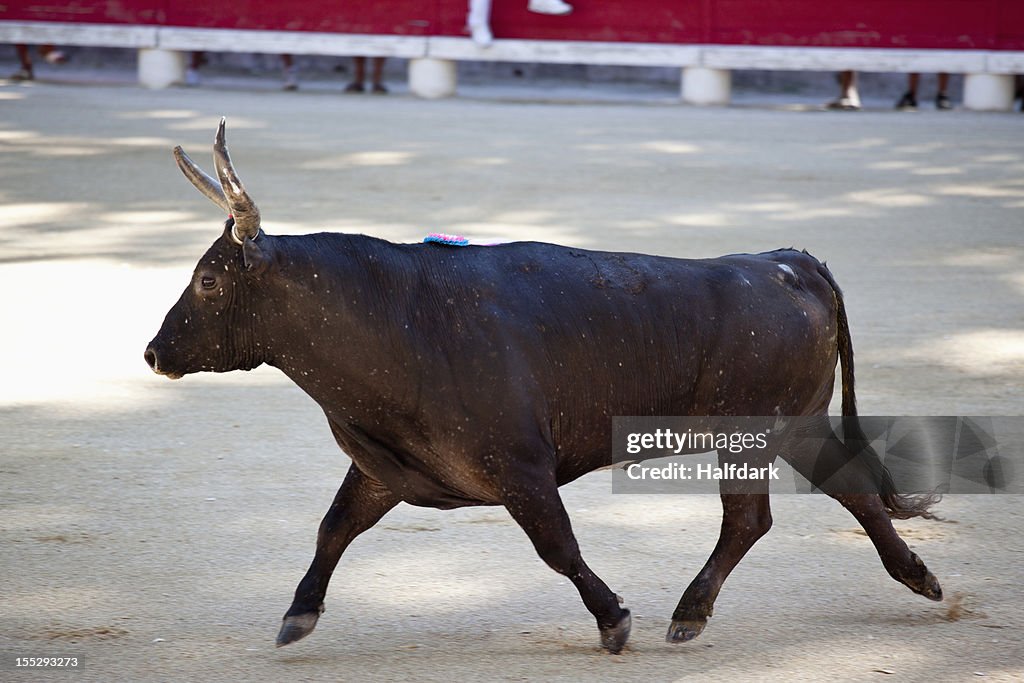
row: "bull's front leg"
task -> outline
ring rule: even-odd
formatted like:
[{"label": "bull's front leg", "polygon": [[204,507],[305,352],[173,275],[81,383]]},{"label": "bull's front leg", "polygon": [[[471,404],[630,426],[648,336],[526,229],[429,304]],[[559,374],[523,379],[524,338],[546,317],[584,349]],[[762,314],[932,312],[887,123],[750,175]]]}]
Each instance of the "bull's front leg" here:
[{"label": "bull's front leg", "polygon": [[[713,612],[714,603],[727,577],[751,547],[771,528],[772,522],[769,501],[767,480],[727,480],[720,481],[720,492],[723,510],[723,516],[719,539],[707,562],[687,588],[674,611],[666,639],[670,644],[690,641],[702,632]],[[727,460],[720,455],[719,462],[723,467]],[[737,462],[744,463],[744,458],[738,458]]]},{"label": "bull's front leg", "polygon": [[331,506],[320,525],[315,556],[306,574],[299,583],[291,606],[284,617],[276,642],[278,647],[292,643],[310,634],[324,609],[323,602],[330,579],[343,552],[355,537],[371,527],[399,502],[399,498],[379,483],[367,477],[352,464]]}]

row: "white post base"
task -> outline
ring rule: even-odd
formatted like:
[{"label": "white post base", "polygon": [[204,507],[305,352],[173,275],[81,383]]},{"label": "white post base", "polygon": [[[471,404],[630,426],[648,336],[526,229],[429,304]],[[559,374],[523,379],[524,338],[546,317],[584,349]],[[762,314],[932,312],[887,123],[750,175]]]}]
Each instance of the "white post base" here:
[{"label": "white post base", "polygon": [[964,107],[969,110],[982,111],[1010,111],[1013,105],[1014,95],[1014,76],[1006,74],[970,73],[965,75],[964,86]]},{"label": "white post base", "polygon": [[456,62],[451,60],[432,58],[416,58],[409,61],[409,87],[411,92],[420,97],[428,99],[435,99],[449,97],[455,94],[457,81],[456,68]]},{"label": "white post base", "polygon": [[161,49],[141,48],[138,53],[138,76],[141,86],[152,89],[162,89],[174,84],[184,84],[186,68],[185,56],[182,52]]},{"label": "white post base", "polygon": [[681,96],[685,103],[697,105],[728,105],[731,97],[731,74],[729,70],[700,67],[683,67],[682,74]]}]

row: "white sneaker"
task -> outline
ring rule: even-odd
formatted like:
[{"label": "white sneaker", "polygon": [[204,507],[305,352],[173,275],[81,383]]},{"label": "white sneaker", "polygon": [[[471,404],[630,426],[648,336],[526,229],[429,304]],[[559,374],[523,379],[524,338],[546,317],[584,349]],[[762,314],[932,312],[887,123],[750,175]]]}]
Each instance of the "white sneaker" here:
[{"label": "white sneaker", "polygon": [[57,49],[51,49],[44,54],[43,56],[46,61],[51,64],[62,64],[67,61],[67,57],[65,53]]},{"label": "white sneaker", "polygon": [[481,48],[485,48],[490,47],[493,42],[493,35],[489,27],[485,24],[469,27],[472,40]]},{"label": "white sneaker", "polygon": [[529,0],[528,5],[528,10],[536,13],[554,15],[567,15],[573,11],[573,7],[562,0]]}]

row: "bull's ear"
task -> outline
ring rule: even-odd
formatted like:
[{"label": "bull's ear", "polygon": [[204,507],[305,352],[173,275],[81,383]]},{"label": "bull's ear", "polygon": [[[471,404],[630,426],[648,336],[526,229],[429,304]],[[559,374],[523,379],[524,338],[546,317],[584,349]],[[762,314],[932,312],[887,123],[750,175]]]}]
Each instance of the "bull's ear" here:
[{"label": "bull's ear", "polygon": [[245,237],[242,244],[243,260],[247,272],[256,275],[261,275],[269,268],[273,260],[272,252],[273,248],[265,234],[260,233],[258,239],[254,240],[249,237]]}]

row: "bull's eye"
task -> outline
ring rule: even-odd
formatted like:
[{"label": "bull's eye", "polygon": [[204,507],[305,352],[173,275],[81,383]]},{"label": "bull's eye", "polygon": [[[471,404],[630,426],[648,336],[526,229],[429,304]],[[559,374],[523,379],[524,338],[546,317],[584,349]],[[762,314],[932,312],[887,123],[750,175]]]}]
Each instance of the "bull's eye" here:
[{"label": "bull's eye", "polygon": [[200,280],[200,284],[203,289],[207,290],[211,290],[215,288],[217,283],[215,278],[211,276],[203,276]]}]

